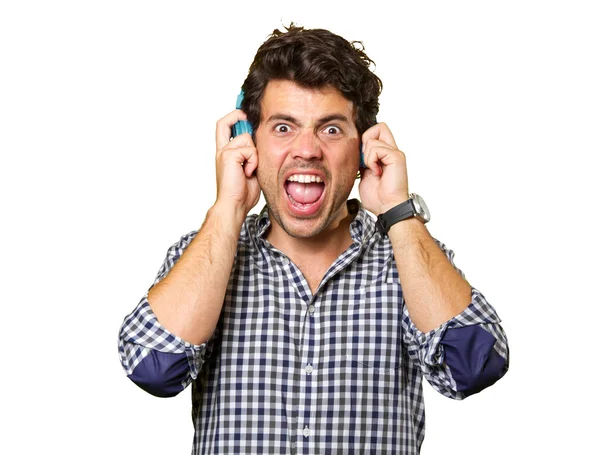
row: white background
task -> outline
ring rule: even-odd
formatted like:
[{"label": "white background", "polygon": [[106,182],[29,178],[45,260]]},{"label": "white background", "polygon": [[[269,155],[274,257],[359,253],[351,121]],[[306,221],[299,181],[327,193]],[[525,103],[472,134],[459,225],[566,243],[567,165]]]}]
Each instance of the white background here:
[{"label": "white background", "polygon": [[0,288],[2,331],[0,452],[4,454],[56,453],[67,454],[188,454],[192,443],[189,388],[174,399],[158,399],[146,394],[127,379],[118,362],[117,335],[122,320],[150,286],[168,247],[183,234],[199,227],[215,197],[214,128],[216,120],[231,110],[256,49],[272,30],[292,21],[304,26],[325,28],[364,45],[384,83],[379,120],[388,123],[408,161],[410,189],[423,195],[432,211],[431,233],[456,251],[456,262],[499,312],[511,346],[510,373],[493,387],[460,403],[441,397],[426,383],[427,431],[422,454],[597,453],[598,327],[597,156],[600,151],[599,18],[594,2],[521,2],[396,2],[333,2],[207,2],[105,1],[3,2],[0,8],[0,198],[2,211]]}]

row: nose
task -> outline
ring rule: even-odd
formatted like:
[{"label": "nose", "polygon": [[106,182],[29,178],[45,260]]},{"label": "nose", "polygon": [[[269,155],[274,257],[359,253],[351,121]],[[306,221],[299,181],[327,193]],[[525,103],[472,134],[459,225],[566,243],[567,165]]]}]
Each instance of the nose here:
[{"label": "nose", "polygon": [[311,130],[307,129],[307,130],[302,131],[295,137],[293,142],[291,145],[291,153],[293,158],[303,159],[308,161],[311,160],[321,159],[322,155],[322,149],[318,139]]}]

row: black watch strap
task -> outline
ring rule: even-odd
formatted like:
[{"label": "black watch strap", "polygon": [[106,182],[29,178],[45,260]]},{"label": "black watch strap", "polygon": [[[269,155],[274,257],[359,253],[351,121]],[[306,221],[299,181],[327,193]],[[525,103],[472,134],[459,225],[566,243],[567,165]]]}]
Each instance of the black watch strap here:
[{"label": "black watch strap", "polygon": [[379,215],[377,218],[377,226],[382,234],[387,234],[391,226],[401,221],[415,216],[416,212],[412,199],[408,199],[408,200],[396,206],[384,213]]}]

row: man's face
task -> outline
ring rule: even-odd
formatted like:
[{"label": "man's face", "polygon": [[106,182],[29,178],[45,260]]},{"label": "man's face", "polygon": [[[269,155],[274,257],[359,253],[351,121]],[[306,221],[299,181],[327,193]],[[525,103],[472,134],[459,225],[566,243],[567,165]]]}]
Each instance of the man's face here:
[{"label": "man's face", "polygon": [[304,238],[313,237],[325,230],[331,223],[346,216],[346,201],[353,187],[359,164],[359,136],[354,121],[352,102],[343,97],[339,91],[330,87],[316,90],[303,88],[291,81],[277,80],[268,83],[261,102],[261,123],[255,134],[259,161],[257,177],[272,216],[289,236]]}]

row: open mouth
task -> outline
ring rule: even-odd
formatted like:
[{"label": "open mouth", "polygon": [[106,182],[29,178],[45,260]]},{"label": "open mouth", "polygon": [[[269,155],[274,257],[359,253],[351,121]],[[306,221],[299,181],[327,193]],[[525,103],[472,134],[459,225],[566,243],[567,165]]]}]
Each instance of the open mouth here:
[{"label": "open mouth", "polygon": [[314,207],[321,201],[325,188],[325,184],[320,176],[312,174],[293,174],[286,179],[285,188],[286,192],[291,205],[300,211],[306,211]]}]

